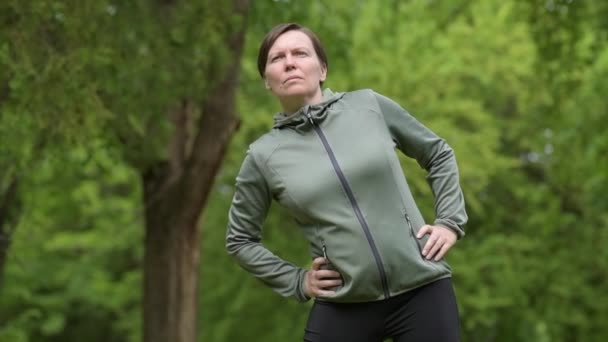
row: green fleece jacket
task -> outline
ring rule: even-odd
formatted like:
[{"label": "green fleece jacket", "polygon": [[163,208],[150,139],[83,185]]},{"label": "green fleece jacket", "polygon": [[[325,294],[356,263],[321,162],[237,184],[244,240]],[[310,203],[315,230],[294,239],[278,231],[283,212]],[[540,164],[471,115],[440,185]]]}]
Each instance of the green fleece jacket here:
[{"label": "green fleece jacket", "polygon": [[392,100],[368,89],[337,94],[325,89],[323,103],[305,106],[291,115],[275,114],[273,129],[250,145],[236,180],[236,187],[228,218],[226,249],[242,267],[280,294],[305,302],[304,283],[305,269],[280,258],[262,245],[262,230],[271,202],[275,200],[288,209],[303,232],[310,245],[311,258],[326,256],[334,269],[342,275],[343,285],[337,288],[335,296],[318,299],[335,302],[361,302],[385,299],[451,275],[451,269],[445,261],[428,261],[420,254],[428,236],[418,240],[415,235],[425,222],[412,196],[395,149],[416,160],[428,173],[427,179],[435,197],[436,224],[453,229],[460,239],[464,234],[463,227],[467,219],[455,156],[449,145]]}]

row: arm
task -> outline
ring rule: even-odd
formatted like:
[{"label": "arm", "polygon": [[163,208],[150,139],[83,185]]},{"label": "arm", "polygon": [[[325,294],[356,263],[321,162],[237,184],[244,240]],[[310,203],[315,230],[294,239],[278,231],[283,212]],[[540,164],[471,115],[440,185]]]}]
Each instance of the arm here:
[{"label": "arm", "polygon": [[234,257],[240,266],[277,292],[285,297],[292,296],[302,303],[309,299],[304,293],[303,285],[306,270],[285,261],[272,253],[261,244],[263,223],[267,215],[272,199],[271,191],[250,150],[244,160],[236,180],[236,189],[229,212],[226,240],[226,248],[229,254]]},{"label": "arm", "polygon": [[423,125],[396,103],[385,96],[375,93],[380,109],[391,135],[397,146],[404,154],[417,160],[418,164],[428,172],[427,180],[431,187],[435,198],[434,206],[436,215],[434,224],[448,228],[454,231],[459,239],[465,235],[463,227],[467,220],[464,199],[459,183],[458,168],[453,150],[445,141]]}]

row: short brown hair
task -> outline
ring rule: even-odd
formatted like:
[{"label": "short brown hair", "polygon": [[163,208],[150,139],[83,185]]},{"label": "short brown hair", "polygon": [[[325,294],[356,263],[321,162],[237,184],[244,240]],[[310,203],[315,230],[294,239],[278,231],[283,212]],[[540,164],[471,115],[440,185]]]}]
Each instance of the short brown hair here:
[{"label": "short brown hair", "polygon": [[317,56],[322,65],[327,69],[328,67],[328,62],[326,53],[318,37],[309,29],[296,23],[284,23],[275,26],[267,33],[262,42],[259,49],[258,60],[257,62],[259,74],[263,79],[267,62],[268,54],[272,46],[279,37],[286,32],[294,30],[301,31],[309,37],[312,43]]}]

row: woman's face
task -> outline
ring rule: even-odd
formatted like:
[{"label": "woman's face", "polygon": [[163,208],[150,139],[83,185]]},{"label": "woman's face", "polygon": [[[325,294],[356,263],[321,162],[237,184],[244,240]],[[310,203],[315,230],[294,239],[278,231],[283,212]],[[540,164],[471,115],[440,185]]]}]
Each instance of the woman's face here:
[{"label": "woman's face", "polygon": [[327,69],[321,63],[315,52],[312,42],[306,34],[297,30],[291,30],[279,36],[272,46],[269,51],[264,74],[265,84],[279,99],[283,105],[284,109],[295,111],[302,105],[320,102],[322,97],[320,82],[325,81]]}]

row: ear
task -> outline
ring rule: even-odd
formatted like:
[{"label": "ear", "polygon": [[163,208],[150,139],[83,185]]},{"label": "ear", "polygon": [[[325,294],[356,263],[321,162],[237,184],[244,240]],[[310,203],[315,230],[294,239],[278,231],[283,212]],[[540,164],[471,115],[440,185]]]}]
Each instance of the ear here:
[{"label": "ear", "polygon": [[327,74],[327,67],[325,66],[321,66],[321,70],[320,81],[323,82],[326,80]]}]

